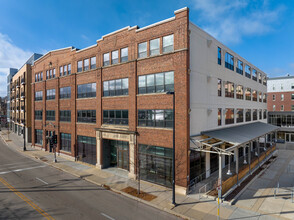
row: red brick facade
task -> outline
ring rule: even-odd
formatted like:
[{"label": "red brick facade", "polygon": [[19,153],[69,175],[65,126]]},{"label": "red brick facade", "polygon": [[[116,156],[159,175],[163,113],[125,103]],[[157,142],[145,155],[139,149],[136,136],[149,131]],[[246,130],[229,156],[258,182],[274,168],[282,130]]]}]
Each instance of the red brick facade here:
[{"label": "red brick facade", "polygon": [[[144,144],[172,148],[172,140],[173,130],[167,128],[137,127],[137,115],[138,109],[173,109],[172,96],[163,93],[138,95],[138,76],[169,71],[174,71],[174,85],[176,97],[175,105],[176,155],[176,185],[186,187],[189,182],[189,114],[189,36],[188,32],[189,26],[189,11],[188,9],[177,12],[174,19],[141,30],[136,28],[126,28],[108,35],[97,41],[97,45],[79,51],[75,49],[67,48],[50,52],[35,62],[33,69],[32,97],[36,97],[34,92],[43,91],[43,101],[33,101],[32,114],[32,144],[35,145],[35,129],[43,130],[43,146],[48,150],[45,137],[46,131],[54,131],[59,137],[59,133],[71,133],[71,156],[74,157],[77,140],[77,135],[96,137],[95,129],[103,127],[102,118],[103,110],[127,109],[129,114],[129,123],[127,130],[137,133],[137,144]],[[103,81],[121,78],[129,78],[128,96],[103,97]],[[128,62],[120,63],[103,67],[103,54],[115,50],[119,50],[128,46]],[[156,38],[160,38],[160,55],[149,57],[149,42],[147,48],[147,58],[138,58],[138,43],[147,42]],[[96,98],[77,99],[77,85],[96,82]],[[77,110],[96,110],[96,124],[77,123]],[[77,73],[77,61],[92,57],[96,55],[96,69]],[[162,37],[174,34],[174,51],[166,54],[162,52]],[[71,86],[71,99],[59,99],[59,87]],[[59,77],[59,65],[71,64],[71,76]],[[59,122],[59,110],[71,110],[71,122]],[[55,110],[55,116],[54,127],[46,121],[46,110]],[[55,88],[56,96],[55,100],[46,100],[46,90]],[[46,70],[56,68],[56,78],[46,80]],[[43,110],[43,121],[34,120],[35,110]],[[40,82],[35,82],[35,74],[39,72],[43,72],[44,80]],[[58,146],[60,140],[58,137]]]},{"label": "red brick facade", "polygon": [[[294,98],[292,101],[292,94],[294,94],[294,92],[271,92],[269,93],[268,94],[268,100],[267,105],[268,111],[288,111],[292,111],[292,110],[291,106],[294,105]],[[284,110],[281,109],[282,104],[284,106]],[[282,95],[284,95],[284,100],[281,99]],[[275,110],[273,108],[274,104],[275,106]],[[275,100],[274,100],[273,96],[274,97],[275,95]]]}]

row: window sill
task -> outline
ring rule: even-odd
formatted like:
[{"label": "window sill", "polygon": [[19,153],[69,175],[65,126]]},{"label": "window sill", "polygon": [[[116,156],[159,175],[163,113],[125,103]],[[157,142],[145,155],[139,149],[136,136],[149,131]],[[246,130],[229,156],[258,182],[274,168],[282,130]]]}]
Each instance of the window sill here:
[{"label": "window sill", "polygon": [[76,100],[85,100],[92,99],[96,99],[96,97],[87,97],[85,98],[76,98]]},{"label": "window sill", "polygon": [[[89,69],[85,71],[81,71],[76,73],[77,74],[88,73],[88,72],[96,70],[98,68],[93,68],[95,69]],[[71,73],[71,75],[72,75],[72,74]]]},{"label": "window sill", "polygon": [[108,124],[102,124],[101,128],[104,128],[115,129],[128,130],[129,129],[129,125],[122,125]]},{"label": "window sill", "polygon": [[71,121],[59,121],[60,123],[64,123],[71,124]]},{"label": "window sill", "polygon": [[137,126],[137,129],[148,129],[161,130],[172,131],[173,129],[174,128],[170,128],[158,127],[149,127],[145,126],[147,127],[143,126]]},{"label": "window sill", "polygon": [[139,94],[135,95],[138,96],[144,96],[157,95],[170,95],[166,93],[168,92],[161,92],[159,93],[151,93]]},{"label": "window sill", "polygon": [[83,125],[94,125],[95,127],[96,123],[84,122],[76,122],[76,124]]},{"label": "window sill", "polygon": [[102,99],[114,98],[118,98],[119,96],[119,98],[123,97],[127,97],[130,95],[120,95],[116,96],[103,96]]}]

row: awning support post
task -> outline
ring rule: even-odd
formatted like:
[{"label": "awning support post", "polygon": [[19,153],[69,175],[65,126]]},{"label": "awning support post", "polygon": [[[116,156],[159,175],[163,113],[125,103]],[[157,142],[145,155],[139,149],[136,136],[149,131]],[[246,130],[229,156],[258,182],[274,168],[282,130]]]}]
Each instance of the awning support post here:
[{"label": "awning support post", "polygon": [[249,169],[249,173],[251,176],[251,150],[252,140],[249,144],[248,149],[249,147],[248,152],[248,157]]},{"label": "awning support post", "polygon": [[243,148],[244,161],[243,164],[247,164],[246,157],[246,144]]},{"label": "awning support post", "polygon": [[232,175],[232,173],[230,169],[231,160],[231,156],[229,155],[228,154],[229,165],[228,163],[228,168],[227,175]]},{"label": "awning support post", "polygon": [[237,185],[239,185],[239,176],[238,178],[239,170],[239,149],[237,146],[236,152],[236,156],[237,154],[236,159],[236,169],[237,181]]},{"label": "awning support post", "polygon": [[[220,188],[222,188],[222,155],[223,154],[219,153],[219,178]],[[220,192],[219,198],[223,197],[222,196],[221,193],[221,189]]]}]

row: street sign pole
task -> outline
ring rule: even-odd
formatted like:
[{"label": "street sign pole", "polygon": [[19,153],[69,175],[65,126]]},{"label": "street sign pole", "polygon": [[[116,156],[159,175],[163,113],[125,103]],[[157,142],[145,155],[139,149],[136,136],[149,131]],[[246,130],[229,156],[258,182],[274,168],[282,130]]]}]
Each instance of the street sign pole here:
[{"label": "street sign pole", "polygon": [[53,148],[54,150],[54,162],[57,163],[56,152],[56,147],[57,147],[55,143]]}]

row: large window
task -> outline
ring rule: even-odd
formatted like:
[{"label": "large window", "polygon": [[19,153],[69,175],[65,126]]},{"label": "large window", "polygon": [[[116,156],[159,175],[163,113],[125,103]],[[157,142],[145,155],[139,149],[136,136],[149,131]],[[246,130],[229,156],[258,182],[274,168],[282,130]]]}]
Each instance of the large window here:
[{"label": "large window", "polygon": [[66,65],[68,66],[68,75],[72,74],[71,73],[71,64]]},{"label": "large window", "polygon": [[71,98],[71,87],[62,87],[64,88],[60,88],[60,92],[59,97],[60,95],[60,99],[66,99]]},{"label": "large window", "polygon": [[284,94],[281,94],[281,101],[284,101]]},{"label": "large window", "polygon": [[118,62],[118,50],[114,50],[116,51],[112,51],[111,56],[111,64],[117,64]]},{"label": "large window", "polygon": [[37,144],[42,145],[43,143],[43,130],[41,130],[35,129],[35,144]]},{"label": "large window", "polygon": [[257,72],[254,68],[252,71],[252,79],[255,81],[257,81]]},{"label": "large window", "polygon": [[83,70],[85,71],[89,70],[89,59],[85,59],[84,62],[84,66]]},{"label": "large window", "polygon": [[35,110],[35,120],[42,120],[42,112],[44,111],[40,110]]},{"label": "large window", "polygon": [[67,73],[67,65],[64,65],[63,69],[64,71],[63,75],[65,76]]},{"label": "large window", "polygon": [[247,65],[245,65],[245,75],[247,78],[251,78],[251,67]]},{"label": "large window", "polygon": [[226,53],[225,56],[225,67],[231,70],[234,70],[234,56],[230,55],[232,54]]},{"label": "large window", "polygon": [[218,64],[221,65],[221,49],[222,48],[218,47]]},{"label": "large window", "polygon": [[251,109],[246,109],[245,117],[247,118],[245,118],[246,122],[251,121]]},{"label": "large window", "polygon": [[230,108],[227,108],[225,114],[225,124],[233,124],[234,122],[234,109]]},{"label": "large window", "polygon": [[103,123],[106,124],[126,125],[128,125],[128,110],[103,110]]},{"label": "large window", "polygon": [[105,53],[104,55],[103,53],[103,66],[107,66],[110,64],[109,60],[110,62],[109,53]]},{"label": "large window", "polygon": [[55,99],[55,89],[49,89],[47,90],[46,91],[46,98],[47,100],[51,100]]},{"label": "large window", "polygon": [[103,82],[103,96],[113,96],[128,95],[128,78],[123,78],[125,79],[118,79],[114,80],[106,81]]},{"label": "large window", "polygon": [[263,85],[267,86],[265,85],[267,85],[267,81],[266,76],[263,76]]},{"label": "large window", "polygon": [[262,117],[262,110],[260,108],[259,113],[259,118],[261,121]]},{"label": "large window", "polygon": [[243,99],[244,97],[243,93],[244,94],[243,86],[242,85],[238,85],[236,88],[236,98],[239,99]]},{"label": "large window", "polygon": [[222,80],[220,79],[218,79],[218,96],[222,96]]},{"label": "large window", "polygon": [[64,75],[63,74],[63,66],[60,66],[59,69],[60,76]]},{"label": "large window", "polygon": [[243,114],[244,116],[243,109],[237,109],[237,114],[236,115],[237,119],[236,117],[236,122],[239,123],[244,122],[244,118]]},{"label": "large window", "polygon": [[147,57],[147,42],[143,42],[143,43],[138,44],[138,58],[142,58]]},{"label": "large window", "polygon": [[77,90],[78,90],[77,94],[77,98],[87,98],[96,97],[96,83],[88,83],[90,84],[85,84],[77,85]]},{"label": "large window", "polygon": [[226,82],[225,85],[225,97],[235,98],[234,97],[234,83],[230,82]]},{"label": "large window", "polygon": [[267,117],[267,110],[264,110],[263,115],[263,119],[266,119]]},{"label": "large window", "polygon": [[140,171],[140,178],[144,180],[152,182],[170,187],[172,186],[172,148],[168,148],[155,146],[145,145],[139,144],[139,149]]},{"label": "large window", "polygon": [[291,100],[294,100],[294,94],[291,94]]},{"label": "large window", "polygon": [[128,48],[127,47],[122,49],[121,50],[121,57],[120,60],[121,58],[121,62],[127,62],[128,60]]},{"label": "large window", "polygon": [[37,91],[39,92],[35,92],[35,101],[39,101],[43,100],[43,91]]},{"label": "large window", "polygon": [[263,96],[263,102],[266,103],[267,101],[267,94],[264,93]]},{"label": "large window", "polygon": [[77,150],[78,158],[84,162],[95,165],[97,161],[96,144],[96,138],[94,137],[82,136],[78,135],[77,138]]},{"label": "large window", "polygon": [[166,73],[161,73],[145,75],[141,76],[138,77],[138,92],[139,94],[152,93],[157,93],[170,91],[174,91],[174,72],[164,72]]},{"label": "large window", "polygon": [[239,60],[238,61],[236,71],[238,73],[242,75],[243,75],[243,62]]},{"label": "large window", "polygon": [[53,110],[47,110],[46,113],[46,120],[51,121],[55,121],[55,111]]},{"label": "large window", "polygon": [[262,82],[262,74],[260,73],[258,73],[258,80],[261,85]]},{"label": "large window", "polygon": [[70,122],[71,120],[71,111],[69,110],[60,110],[60,121],[65,122]]},{"label": "large window", "polygon": [[257,113],[257,109],[254,109],[253,112],[253,121],[259,119],[256,117],[258,117]]},{"label": "large window", "polygon": [[91,69],[95,69],[96,67],[96,57],[91,57],[90,61],[91,63]]},{"label": "large window", "polygon": [[262,102],[262,92],[259,92],[259,102]]},{"label": "large window", "polygon": [[138,110],[138,126],[151,127],[163,127],[172,128],[173,126],[173,110]]},{"label": "large window", "polygon": [[172,52],[174,49],[174,35],[170,35],[168,36],[164,36],[163,39],[163,53],[170,52]]},{"label": "large window", "polygon": [[77,113],[77,122],[88,123],[96,123],[96,110],[78,110]]},{"label": "large window", "polygon": [[257,101],[257,92],[258,91],[254,90],[252,92],[252,99],[253,101]]},{"label": "large window", "polygon": [[83,61],[78,61],[77,64],[77,72],[82,72]]},{"label": "large window", "polygon": [[252,101],[251,100],[251,89],[250,88],[246,88],[245,92],[245,96],[246,100]]},{"label": "large window", "polygon": [[221,126],[222,124],[222,110],[220,107],[218,110],[218,126]]},{"label": "large window", "polygon": [[60,150],[67,151],[67,152],[71,152],[71,134],[61,133],[60,134]]},{"label": "large window", "polygon": [[151,40],[150,41],[150,56],[157,55],[160,53],[160,40],[158,37],[157,39]]}]

